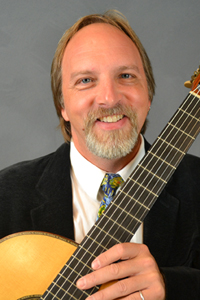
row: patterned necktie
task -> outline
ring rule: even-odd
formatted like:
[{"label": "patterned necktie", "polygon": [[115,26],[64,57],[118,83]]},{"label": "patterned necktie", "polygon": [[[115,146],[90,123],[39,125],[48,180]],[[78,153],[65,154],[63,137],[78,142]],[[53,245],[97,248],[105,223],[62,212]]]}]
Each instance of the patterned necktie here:
[{"label": "patterned necktie", "polygon": [[122,178],[119,174],[112,174],[106,173],[103,180],[101,184],[101,187],[104,192],[104,196],[102,201],[101,201],[97,217],[97,221],[102,214],[110,203],[115,195],[116,192],[120,185],[123,184],[124,180]]}]

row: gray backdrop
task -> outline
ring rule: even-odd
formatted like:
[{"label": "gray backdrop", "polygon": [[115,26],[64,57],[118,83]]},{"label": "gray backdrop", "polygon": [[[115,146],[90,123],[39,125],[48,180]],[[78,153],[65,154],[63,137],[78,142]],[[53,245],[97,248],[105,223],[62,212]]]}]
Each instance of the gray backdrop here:
[{"label": "gray backdrop", "polygon": [[[149,126],[145,137],[152,143],[189,91],[184,86],[184,81],[188,80],[199,65],[200,61],[200,0],[118,0],[114,1],[102,0],[0,0],[0,145],[1,149],[0,162],[0,169],[16,162],[42,156],[55,150],[63,141],[62,135],[57,127],[58,121],[56,113],[54,109],[50,86],[50,66],[58,42],[64,31],[74,23],[77,19],[86,14],[103,12],[108,9],[113,8],[120,10],[126,16],[143,43],[152,62],[157,86],[156,93],[149,117]],[[200,138],[198,137],[191,149],[190,153],[200,156]]]}]

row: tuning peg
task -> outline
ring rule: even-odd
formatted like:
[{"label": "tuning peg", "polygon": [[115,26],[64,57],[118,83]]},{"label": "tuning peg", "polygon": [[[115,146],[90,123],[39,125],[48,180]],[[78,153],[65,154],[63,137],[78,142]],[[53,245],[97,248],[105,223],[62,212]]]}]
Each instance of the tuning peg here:
[{"label": "tuning peg", "polygon": [[186,81],[184,84],[185,87],[190,88],[192,87],[193,82],[195,79],[200,73],[200,65],[199,67],[194,73],[191,77],[191,80],[190,81]]},{"label": "tuning peg", "polygon": [[185,87],[187,88],[191,88],[192,86],[192,82],[190,81],[186,81],[184,84]]}]

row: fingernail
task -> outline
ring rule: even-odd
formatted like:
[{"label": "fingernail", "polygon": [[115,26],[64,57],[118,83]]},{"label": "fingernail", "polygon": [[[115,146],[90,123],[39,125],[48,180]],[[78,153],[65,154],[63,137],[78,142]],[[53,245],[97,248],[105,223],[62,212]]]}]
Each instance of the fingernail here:
[{"label": "fingernail", "polygon": [[100,264],[99,259],[95,259],[92,263],[92,267],[93,269],[97,269],[100,268]]},{"label": "fingernail", "polygon": [[80,289],[84,288],[85,284],[85,279],[84,278],[80,278],[77,282],[76,284],[79,289],[80,287]]}]

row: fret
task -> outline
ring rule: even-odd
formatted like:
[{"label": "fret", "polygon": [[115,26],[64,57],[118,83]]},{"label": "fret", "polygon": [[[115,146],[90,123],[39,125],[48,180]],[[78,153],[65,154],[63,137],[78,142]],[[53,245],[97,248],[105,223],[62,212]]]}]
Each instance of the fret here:
[{"label": "fret", "polygon": [[154,176],[159,180],[163,182],[165,185],[167,182],[167,181],[157,175],[147,168],[146,168],[139,163],[138,166],[142,168],[144,173],[146,170],[148,174],[149,173],[153,176]]},{"label": "fret", "polygon": [[[192,91],[189,92],[189,93],[194,96],[195,96],[196,99],[200,98],[200,94],[197,94]],[[199,88],[198,87],[198,89],[199,89]]]},{"label": "fret", "polygon": [[[56,284],[58,286],[63,286],[65,282],[67,282],[73,285],[75,286],[73,287],[76,287],[74,283],[75,281],[76,283],[77,278],[80,278],[80,273],[79,275],[76,271],[75,273],[74,270],[68,265],[69,266],[65,266],[72,270],[74,272],[70,273],[70,278],[70,281],[67,275],[67,277],[60,273],[58,275],[56,279],[56,283],[55,281],[53,281],[54,285]],[[71,275],[73,275],[75,276],[71,276]]]},{"label": "fret", "polygon": [[189,116],[186,112],[180,111],[177,114],[171,122],[174,125],[178,127],[182,130],[191,135],[195,138],[199,129],[199,122],[200,122],[198,118],[200,118],[200,116],[197,115],[197,119],[195,116],[195,118],[190,115]]},{"label": "fret", "polygon": [[[61,290],[65,293],[64,294],[66,293],[70,295],[73,295],[76,290],[78,291],[80,290],[76,287],[75,283],[72,282],[72,280],[68,280],[70,279],[66,280],[60,285],[56,283],[54,285],[54,287],[53,287],[51,292],[57,294],[55,293],[59,290]],[[89,294],[87,290],[84,290],[79,294],[82,295],[82,292],[87,298],[89,295]],[[79,276],[76,280],[75,282],[81,277]]]},{"label": "fret", "polygon": [[[132,214],[131,216],[130,212],[128,215],[122,210],[119,208],[117,211],[114,207],[112,215],[113,216],[117,219],[118,223],[122,224],[119,226],[127,229],[125,230],[123,230],[117,231],[117,235],[121,242],[121,237],[125,232],[127,235],[127,237],[130,237],[130,240],[135,232],[133,230],[135,226],[135,225],[139,225],[143,222],[138,218],[137,218]],[[143,212],[145,211],[147,210],[143,210]],[[116,224],[115,226],[117,226]],[[120,234],[120,238],[119,236]],[[140,210],[140,207],[139,208]]]},{"label": "fret", "polygon": [[[143,220],[142,217],[146,211],[149,211],[149,207],[145,207],[137,200],[130,196],[128,196],[127,199],[127,204],[125,208],[127,212],[128,211],[129,211],[129,215],[126,217],[130,220],[132,219],[133,222],[138,219],[141,220]],[[151,204],[152,199],[156,198],[154,197],[149,197],[151,198],[151,202],[148,198],[142,197],[141,200],[145,201],[143,202],[148,202],[149,205],[148,206],[152,205]],[[122,201],[126,202],[126,199],[125,199]],[[119,212],[119,211],[120,210],[116,211]],[[132,215],[131,216],[131,217],[128,216]],[[117,213],[116,214],[117,216]]]},{"label": "fret", "polygon": [[[77,271],[76,270],[76,269],[71,267],[70,264],[66,264],[60,272],[59,272],[57,277],[56,278],[56,282],[58,282],[59,281],[63,283],[67,280],[69,280],[69,275],[72,282],[76,280],[76,279],[80,277],[80,273]],[[55,281],[53,281],[54,282],[55,284]]]},{"label": "fret", "polygon": [[[86,239],[84,243],[84,244],[86,248],[88,244],[88,247],[91,247],[91,245],[95,247],[95,249],[100,249],[98,248],[96,247],[100,247],[102,248],[100,252],[98,253],[101,253],[106,250],[108,249],[103,245],[99,243],[96,239],[97,238],[92,238],[92,236],[87,234],[86,237]],[[91,244],[92,243],[94,244]]]},{"label": "fret", "polygon": [[45,293],[40,299],[50,300],[53,299],[52,297],[53,295],[54,299],[56,299],[60,300],[60,298],[59,298],[49,291],[47,290]]},{"label": "fret", "polygon": [[[130,216],[126,216],[126,217],[122,219],[121,216],[116,214],[116,216],[119,219],[117,220],[122,222],[121,223],[120,227],[122,227],[121,226],[127,230],[118,229],[119,227],[116,223],[113,223],[113,225],[115,229],[115,234],[120,241],[120,242],[124,241],[122,239],[122,236],[126,235],[128,237],[132,238],[133,234],[132,228],[133,230],[133,224],[141,223],[142,222],[138,221],[140,219],[132,218],[128,217]],[[114,212],[116,213],[116,211]]]},{"label": "fret", "polygon": [[[143,189],[147,190],[150,194],[151,193],[156,197],[158,197],[158,195],[151,190],[153,189],[151,189],[146,186],[145,187],[145,182],[144,185],[141,184],[137,181],[132,178],[130,178],[131,181],[142,188]],[[146,181],[147,181],[147,184],[149,187],[150,183],[147,178],[146,180],[144,179],[143,178],[143,182]],[[154,182],[153,185],[154,187]],[[151,178],[152,180],[152,177]]]},{"label": "fret", "polygon": [[182,103],[179,108],[181,108],[186,111],[191,112],[193,111],[194,112],[193,115],[195,114],[198,108],[199,103],[200,105],[199,99],[200,95],[197,94],[192,91],[190,91],[188,95]]},{"label": "fret", "polygon": [[158,139],[157,145],[159,145],[159,149],[158,147],[156,150],[156,153],[152,151],[155,151],[153,148],[150,152],[150,153],[156,157],[160,157],[158,158],[163,162],[164,162],[170,166],[174,169],[176,169],[177,163],[183,158],[184,154],[177,152],[176,149],[171,147],[167,144],[159,140]]},{"label": "fret", "polygon": [[148,167],[148,171],[150,169],[152,173],[158,175],[156,176],[163,178],[161,179],[167,181],[170,175],[175,171],[175,167],[170,165],[171,164],[166,164],[166,162],[164,161],[160,161],[156,158],[155,154],[154,156],[151,152],[148,152],[148,155],[146,155],[145,159],[140,162],[140,164],[143,166],[144,170],[146,165]]},{"label": "fret", "polygon": [[[119,206],[114,202],[111,204],[115,206],[119,209],[114,211],[113,214],[115,218],[115,214],[117,218],[118,217],[119,222],[125,220],[126,217],[128,217],[136,221],[137,222],[142,223],[142,221],[138,219],[134,216],[132,215],[121,207]],[[121,211],[119,212],[118,210],[119,210]],[[132,196],[131,199],[132,201]],[[121,219],[123,220],[120,220]]]},{"label": "fret", "polygon": [[[132,235],[132,232],[128,230],[128,228],[123,226],[124,224],[122,222],[117,222],[118,220],[120,221],[120,220],[119,216],[118,219],[113,220],[112,217],[110,217],[105,214],[105,218],[107,218],[109,222],[110,220],[113,225],[114,223],[114,226],[117,226],[117,230],[120,226],[122,230],[127,232],[127,233]],[[124,221],[124,218],[123,219]]]},{"label": "fret", "polygon": [[[87,247],[82,247],[84,246],[80,245],[71,257],[73,257],[73,256],[81,260],[84,256],[84,259],[92,257],[91,256],[90,252],[92,252],[87,250],[90,250],[85,248]],[[95,253],[92,254],[95,256]]]},{"label": "fret", "polygon": [[180,111],[186,114],[190,117],[196,121],[199,121],[197,118],[186,111],[180,108],[179,109]]},{"label": "fret", "polygon": [[169,142],[173,144],[178,148],[184,152],[185,153],[188,146],[189,145],[194,141],[194,137],[193,137],[186,133],[181,130],[177,130],[176,128],[173,124],[169,124],[169,125],[166,131],[161,134],[162,138],[168,142]]},{"label": "fret", "polygon": [[157,157],[157,160],[159,160],[164,163],[170,167],[175,170],[176,168],[176,167],[169,163],[164,159],[160,158],[159,156],[152,152],[153,148],[152,150],[148,150],[148,153],[152,154],[156,159]]},{"label": "fret", "polygon": [[[108,222],[105,224],[104,224],[103,228],[99,227],[96,224],[95,226],[100,230],[106,235],[107,235],[113,240],[117,243],[120,243],[120,239],[119,241],[115,236],[116,230],[113,226],[111,228],[110,225]],[[121,230],[121,228],[118,228],[118,230]]]},{"label": "fret", "polygon": [[[145,195],[143,197],[151,196],[151,193],[153,197],[158,197],[158,193],[160,189],[160,186],[163,185],[163,180],[159,180],[158,177],[154,176],[146,170],[144,170],[140,168],[138,168],[132,177],[131,181],[130,182],[122,191],[128,194],[132,194],[136,199],[140,199],[141,195]],[[145,206],[148,206],[148,204],[146,201],[145,204],[142,200],[142,204]]]},{"label": "fret", "polygon": [[93,259],[96,257],[93,252],[90,251],[90,248],[91,244],[87,246],[90,246],[88,247],[87,248],[85,244],[83,247],[82,243],[80,246],[79,244],[79,248],[83,250],[83,251],[88,253],[92,258],[93,256]]},{"label": "fret", "polygon": [[190,114],[195,118],[196,118],[198,122],[199,118],[199,114],[200,104],[199,98],[200,96],[196,94],[192,94],[194,95],[189,95],[191,96],[187,99],[189,100],[184,101],[180,107],[180,109],[181,109],[189,114]]},{"label": "fret", "polygon": [[86,264],[83,260],[83,259],[81,259],[74,255],[71,256],[73,260],[71,262],[69,266],[69,268],[78,274],[79,274],[80,270],[79,272],[76,272],[76,268],[78,264],[79,268],[80,268],[80,266],[82,271],[83,269],[85,274],[91,272],[92,270],[91,266],[90,268],[91,263],[95,258],[96,257],[91,257],[89,253],[86,250],[86,256],[85,254],[84,260],[88,263]]},{"label": "fret", "polygon": [[[96,238],[96,241],[97,239],[99,246],[101,242],[102,243],[104,244],[104,248],[97,248],[97,250],[102,250],[98,253],[100,254],[109,248],[110,248],[115,245],[117,244],[116,240],[107,235],[103,234],[105,233],[101,231],[100,230],[97,237],[95,233],[94,235],[94,232],[91,234],[90,235],[91,240],[95,240]],[[102,216],[101,217],[102,219]]]},{"label": "fret", "polygon": [[[175,127],[173,128],[176,129],[176,132],[180,131],[182,134],[188,136],[188,138],[193,139],[191,140],[195,140],[195,138],[189,134],[182,130],[176,126],[169,122],[168,121],[169,126]],[[169,133],[171,137],[172,135],[173,137],[172,132],[172,128]]]},{"label": "fret", "polygon": [[[124,202],[126,202],[126,204],[125,210],[129,212],[129,214],[134,214],[130,211],[134,208],[138,209],[141,207],[143,207],[143,209],[149,209],[150,206],[152,202],[155,198],[155,195],[153,194],[148,193],[148,191],[147,190],[140,187],[136,188],[132,183],[133,182],[128,182],[128,183],[123,189],[123,194],[125,190],[126,193],[127,191],[126,198],[121,205],[122,207],[125,205]],[[116,203],[119,205],[120,205],[120,201],[118,204],[118,199],[116,199]]]},{"label": "fret", "polygon": [[175,149],[177,151],[175,152],[179,152],[184,155],[185,155],[185,152],[182,151],[170,143],[163,139],[159,136],[158,135],[158,139],[164,143],[165,144],[166,144],[171,148]]}]

